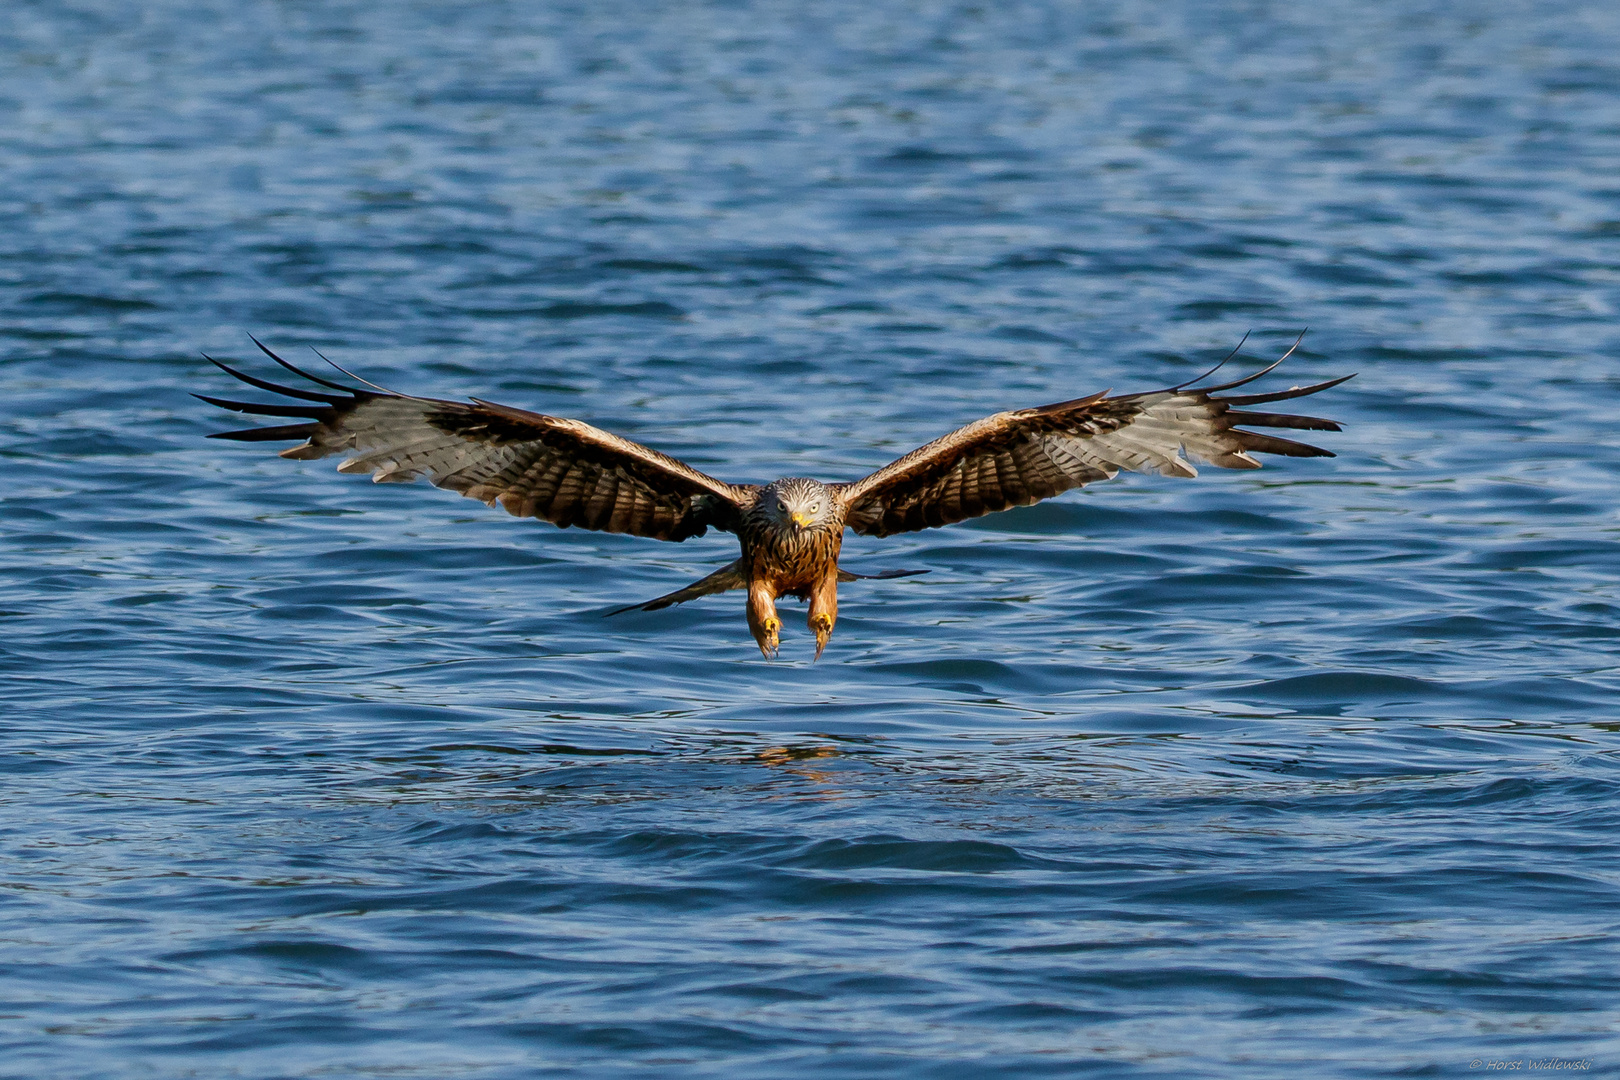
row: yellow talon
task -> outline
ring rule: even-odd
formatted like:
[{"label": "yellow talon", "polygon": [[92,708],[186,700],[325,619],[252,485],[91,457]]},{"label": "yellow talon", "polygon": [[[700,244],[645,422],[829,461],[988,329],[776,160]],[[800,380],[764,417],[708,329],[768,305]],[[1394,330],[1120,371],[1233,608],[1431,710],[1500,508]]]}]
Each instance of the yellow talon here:
[{"label": "yellow talon", "polygon": [[815,660],[819,660],[831,635],[834,623],[834,617],[826,612],[820,612],[811,616],[808,622],[815,636],[816,644]]},{"label": "yellow talon", "polygon": [[760,633],[756,639],[763,656],[767,659],[774,659],[779,649],[779,632],[782,626],[781,620],[774,616],[767,616],[759,622]]}]

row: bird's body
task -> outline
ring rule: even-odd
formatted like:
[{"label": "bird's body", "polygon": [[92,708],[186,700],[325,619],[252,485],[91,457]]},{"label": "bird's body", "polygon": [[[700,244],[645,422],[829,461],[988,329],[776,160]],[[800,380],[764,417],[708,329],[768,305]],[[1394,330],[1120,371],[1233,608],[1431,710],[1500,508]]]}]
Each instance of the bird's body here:
[{"label": "bird's body", "polygon": [[304,418],[304,423],[220,433],[214,437],[245,441],[306,440],[281,456],[302,459],[348,454],[339,472],[369,472],[378,483],[428,476],[435,485],[560,525],[680,541],[712,527],[737,534],[742,552],[736,561],[678,591],[634,607],[650,611],[713,593],[746,588],[748,628],[765,656],[777,654],[781,624],[774,601],[789,596],[809,601],[808,621],[820,657],[837,619],[837,584],[858,578],[837,565],[845,528],[876,537],[940,526],[1042,499],[1116,474],[1119,468],[1183,476],[1197,475],[1181,454],[1227,468],[1259,468],[1249,451],[1296,456],[1333,456],[1326,450],[1235,426],[1340,430],[1333,421],[1293,415],[1234,411],[1234,407],[1305,396],[1338,384],[1342,379],[1265,394],[1214,398],[1275,368],[1223,386],[1083,398],[988,416],[921,447],[857,482],[830,484],[807,478],[784,478],[765,485],[728,485],[668,456],[584,423],[482,401],[457,402],[400,395],[378,387],[352,388],[302,372],[260,345],[276,363],[337,394],[271,383],[214,362],[237,379],[310,405],[203,400],[239,412]]},{"label": "bird's body", "polygon": [[739,532],[742,549],[741,563],[749,592],[747,610],[749,629],[767,657],[778,650],[780,624],[774,600],[788,595],[809,601],[808,625],[817,637],[817,658],[831,635],[837,612],[838,559],[845,526],[836,492],[818,481],[806,478],[784,478],[765,486],[742,515],[743,525]]}]

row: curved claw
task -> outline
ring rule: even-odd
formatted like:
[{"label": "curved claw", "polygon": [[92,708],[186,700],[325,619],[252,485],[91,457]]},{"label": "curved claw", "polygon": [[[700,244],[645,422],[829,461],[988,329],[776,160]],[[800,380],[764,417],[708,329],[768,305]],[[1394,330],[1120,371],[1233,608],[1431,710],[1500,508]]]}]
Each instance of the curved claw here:
[{"label": "curved claw", "polygon": [[763,656],[769,660],[775,659],[779,650],[780,642],[779,634],[782,624],[780,619],[772,615],[762,620],[760,625],[761,633],[757,640]]},{"label": "curved claw", "polygon": [[808,621],[810,629],[814,632],[816,643],[815,661],[819,659],[832,633],[835,620],[832,615],[824,612],[811,615]]}]

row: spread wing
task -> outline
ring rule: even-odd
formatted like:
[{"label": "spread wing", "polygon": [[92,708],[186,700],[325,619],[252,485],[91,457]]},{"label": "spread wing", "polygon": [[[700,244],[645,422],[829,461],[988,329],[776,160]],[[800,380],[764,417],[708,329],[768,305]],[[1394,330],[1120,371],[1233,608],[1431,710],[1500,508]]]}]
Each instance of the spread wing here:
[{"label": "spread wing", "polygon": [[577,420],[549,416],[475,399],[467,403],[399,395],[377,387],[351,388],[305,373],[259,345],[279,365],[334,393],[275,384],[208,359],[246,384],[282,395],[283,400],[266,405],[194,395],[211,404],[242,413],[303,418],[302,423],[217,433],[209,437],[251,442],[303,439],[303,444],[281,451],[283,458],[310,459],[346,453],[338,472],[371,474],[375,482],[399,482],[426,476],[435,485],[503,507],[516,516],[540,518],[555,524],[676,541],[703,534],[709,526],[735,532],[740,506],[753,489],[723,483],[680,461]]},{"label": "spread wing", "polygon": [[1177,388],[1112,397],[1102,394],[1034,408],[1000,413],[967,425],[908,454],[859,481],[837,487],[848,509],[847,525],[859,534],[881,536],[941,526],[1015,506],[1031,504],[1094,481],[1114,478],[1119,469],[1188,477],[1198,475],[1185,456],[1224,468],[1259,469],[1251,451],[1301,457],[1334,456],[1327,450],[1238,426],[1341,431],[1337,422],[1311,417],[1236,410],[1240,407],[1306,396],[1332,387],[1352,376],[1266,394],[1219,397],[1213,395],[1246,384],[1274,369],[1280,361],[1244,380],[1198,389]]}]

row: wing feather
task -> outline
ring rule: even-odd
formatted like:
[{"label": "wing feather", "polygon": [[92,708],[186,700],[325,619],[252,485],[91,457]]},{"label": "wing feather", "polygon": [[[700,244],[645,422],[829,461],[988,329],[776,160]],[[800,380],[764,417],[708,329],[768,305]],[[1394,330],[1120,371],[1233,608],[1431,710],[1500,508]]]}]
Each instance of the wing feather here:
[{"label": "wing feather", "polygon": [[346,454],[337,471],[370,474],[375,482],[403,482],[426,476],[434,485],[505,508],[514,515],[539,518],[556,524],[677,541],[704,533],[710,526],[735,532],[741,507],[753,490],[720,482],[678,460],[577,420],[548,416],[477,399],[461,402],[408,396],[377,388],[350,388],[303,372],[260,345],[283,368],[342,394],[284,386],[211,362],[250,386],[284,396],[271,404],[198,396],[211,404],[245,414],[300,417],[310,422],[216,433],[210,437],[249,442],[304,439],[280,455],[299,460]]},{"label": "wing feather", "polygon": [[1222,398],[1214,394],[1250,383],[1278,366],[1274,363],[1256,374],[1214,387],[1171,389],[1109,397],[1106,392],[1036,408],[1000,413],[969,424],[906,455],[861,480],[835,487],[847,509],[846,523],[858,533],[880,536],[940,526],[1043,499],[1091,482],[1113,478],[1121,469],[1195,478],[1194,460],[1229,469],[1260,468],[1250,452],[1302,457],[1334,456],[1315,446],[1238,427],[1339,431],[1339,424],[1322,418],[1266,412],[1242,412],[1232,408],[1307,396],[1335,386],[1351,376],[1282,391]]}]

